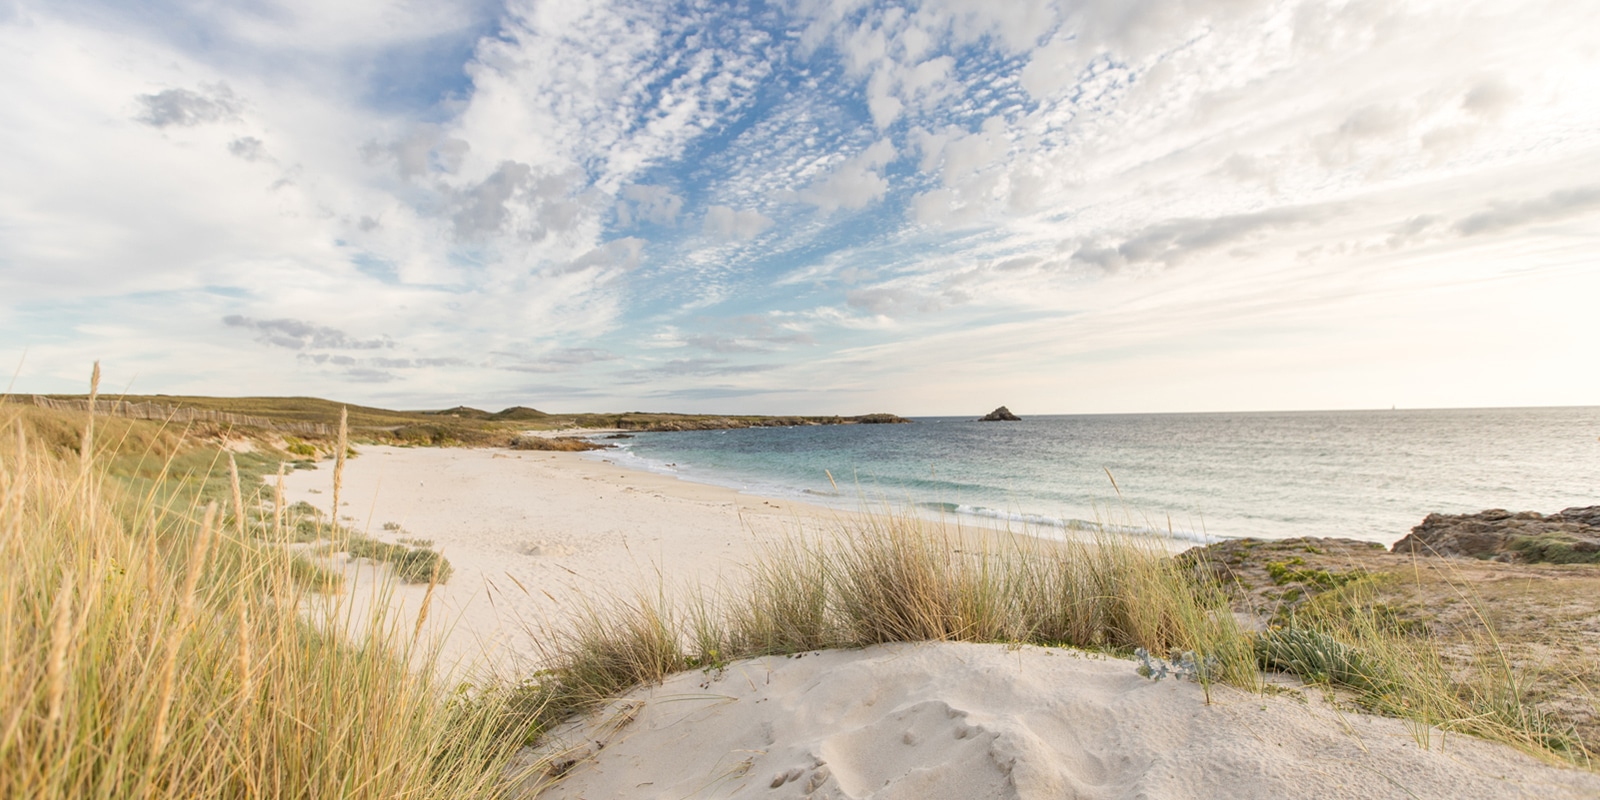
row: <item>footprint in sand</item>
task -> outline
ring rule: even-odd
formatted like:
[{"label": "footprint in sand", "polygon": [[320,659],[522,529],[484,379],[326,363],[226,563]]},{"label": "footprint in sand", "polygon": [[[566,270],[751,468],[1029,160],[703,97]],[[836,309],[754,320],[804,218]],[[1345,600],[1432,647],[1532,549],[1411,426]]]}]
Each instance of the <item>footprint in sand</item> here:
[{"label": "footprint in sand", "polygon": [[568,544],[543,540],[538,540],[525,544],[520,551],[525,555],[536,557],[562,557],[574,555],[578,549]]}]

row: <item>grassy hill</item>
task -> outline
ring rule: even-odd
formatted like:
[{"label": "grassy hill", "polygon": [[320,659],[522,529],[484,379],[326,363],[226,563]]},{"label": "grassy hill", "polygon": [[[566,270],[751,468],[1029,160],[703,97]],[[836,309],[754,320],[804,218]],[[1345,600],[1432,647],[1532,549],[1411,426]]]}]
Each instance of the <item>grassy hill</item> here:
[{"label": "grassy hill", "polygon": [[[289,432],[313,440],[325,439],[338,424],[341,409],[347,411],[351,438],[357,441],[425,445],[507,445],[521,432],[572,429],[616,429],[638,431],[670,431],[806,425],[900,423],[908,421],[891,414],[833,416],[702,415],[652,412],[553,414],[517,405],[494,413],[462,405],[442,410],[395,410],[348,404],[314,397],[216,397],[156,394],[123,396],[113,399],[102,398],[97,408],[102,413],[122,415],[155,413],[158,419],[177,409],[198,412],[216,412],[200,418],[211,424]],[[67,404],[87,402],[87,395],[46,395],[48,400]],[[34,402],[33,396],[13,396],[8,401],[25,404]],[[196,415],[182,412],[173,418],[183,422]],[[305,426],[327,426],[327,431],[307,431]]]}]

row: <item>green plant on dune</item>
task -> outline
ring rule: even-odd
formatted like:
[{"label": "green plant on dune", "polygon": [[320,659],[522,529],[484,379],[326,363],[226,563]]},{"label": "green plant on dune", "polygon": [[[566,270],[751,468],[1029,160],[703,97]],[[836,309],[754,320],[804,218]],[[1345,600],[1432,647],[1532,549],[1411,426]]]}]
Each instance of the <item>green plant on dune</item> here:
[{"label": "green plant on dune", "polygon": [[1534,563],[1572,564],[1600,564],[1600,548],[1596,548],[1592,542],[1583,542],[1572,537],[1555,534],[1543,534],[1534,536],[1516,536],[1509,541],[1508,548],[1521,556],[1524,561]]},{"label": "green plant on dune", "polygon": [[[1465,732],[1582,766],[1592,766],[1592,752],[1570,723],[1563,723],[1542,708],[1522,688],[1533,679],[1532,667],[1516,668],[1481,610],[1475,614],[1476,628],[1464,662],[1448,665],[1426,625],[1409,619],[1392,606],[1376,600],[1379,577],[1364,576],[1315,597],[1280,625],[1254,636],[1254,650],[1262,668],[1290,673],[1310,682],[1350,690],[1354,702],[1371,711],[1410,720],[1419,743],[1426,745],[1436,730]],[[1458,587],[1464,601],[1475,607],[1478,602],[1466,587]]]},{"label": "green plant on dune", "polygon": [[370,559],[390,564],[399,578],[408,583],[446,583],[453,574],[453,568],[443,556],[424,545],[410,546],[398,543],[391,544],[360,535],[351,535],[348,540],[347,551],[353,557]]}]

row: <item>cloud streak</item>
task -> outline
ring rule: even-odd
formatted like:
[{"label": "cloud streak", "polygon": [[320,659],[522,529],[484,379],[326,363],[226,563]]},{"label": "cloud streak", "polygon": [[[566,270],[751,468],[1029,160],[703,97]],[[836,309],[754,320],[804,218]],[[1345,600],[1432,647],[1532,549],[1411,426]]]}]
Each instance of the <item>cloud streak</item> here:
[{"label": "cloud streak", "polygon": [[239,104],[225,83],[203,87],[198,91],[179,88],[139,96],[137,100],[141,110],[136,120],[154,127],[163,128],[171,126],[188,127],[237,119],[239,112]]},{"label": "cloud streak", "polygon": [[356,338],[339,329],[315,325],[305,321],[287,318],[261,320],[239,315],[228,315],[221,320],[226,326],[246,329],[255,332],[257,342],[294,350],[311,349],[366,350],[391,348],[395,345],[389,337],[383,336],[365,339]]}]

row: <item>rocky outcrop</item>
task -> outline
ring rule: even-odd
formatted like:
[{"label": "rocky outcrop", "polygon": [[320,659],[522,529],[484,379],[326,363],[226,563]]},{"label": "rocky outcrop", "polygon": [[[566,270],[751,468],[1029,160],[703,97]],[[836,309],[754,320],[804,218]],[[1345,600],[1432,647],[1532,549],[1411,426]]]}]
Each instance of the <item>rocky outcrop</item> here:
[{"label": "rocky outcrop", "polygon": [[584,438],[560,436],[542,436],[535,434],[523,434],[513,439],[510,444],[510,448],[516,450],[574,452],[607,449],[611,446],[588,441]]},{"label": "rocky outcrop", "polygon": [[1549,516],[1530,511],[1514,513],[1501,509],[1492,509],[1477,513],[1460,515],[1430,514],[1404,538],[1393,546],[1392,553],[1465,557],[1515,563],[1600,563],[1600,506],[1568,508]]},{"label": "rocky outcrop", "polygon": [[978,421],[1020,421],[1021,418],[1012,413],[1006,406],[1001,406],[983,417]]},{"label": "rocky outcrop", "polygon": [[895,424],[910,423],[911,420],[888,413],[873,413],[850,418],[846,418],[846,424]]}]

